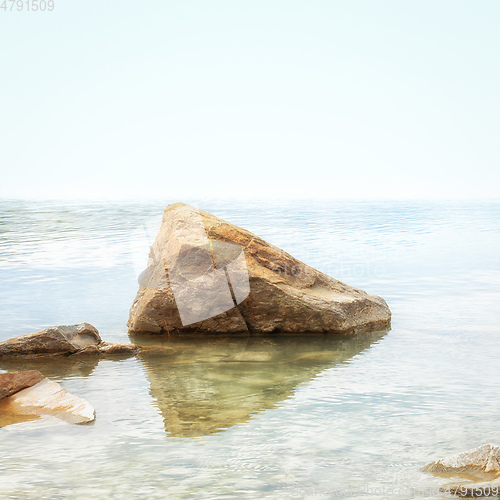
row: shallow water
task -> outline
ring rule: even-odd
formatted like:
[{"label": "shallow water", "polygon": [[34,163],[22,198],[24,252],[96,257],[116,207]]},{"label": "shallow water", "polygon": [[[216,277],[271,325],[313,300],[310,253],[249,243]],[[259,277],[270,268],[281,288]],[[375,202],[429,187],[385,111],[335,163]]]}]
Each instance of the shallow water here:
[{"label": "shallow water", "polygon": [[[500,441],[500,402],[498,396],[500,344],[500,203],[367,202],[234,202],[200,201],[199,207],[248,229],[313,266],[349,284],[383,296],[393,311],[392,331],[357,337],[207,339],[202,341],[134,339],[139,342],[173,345],[177,352],[173,356],[38,366],[41,371],[71,392],[87,399],[97,410],[96,423],[77,427],[55,419],[29,421],[0,428],[0,496],[8,498],[279,498],[357,497],[383,498],[446,497],[434,490],[445,481],[418,471],[428,461],[486,443]],[[0,201],[0,339],[30,332],[52,325],[86,321],[95,325],[107,341],[129,341],[125,324],[137,287],[137,274],[142,256],[166,203],[84,203]],[[386,490],[404,488],[396,495]]]}]

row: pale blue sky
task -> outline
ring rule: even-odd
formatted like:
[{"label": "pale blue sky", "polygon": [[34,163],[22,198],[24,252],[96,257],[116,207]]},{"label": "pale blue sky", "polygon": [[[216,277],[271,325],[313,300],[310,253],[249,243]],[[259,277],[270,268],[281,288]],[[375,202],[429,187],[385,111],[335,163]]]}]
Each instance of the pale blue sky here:
[{"label": "pale blue sky", "polygon": [[347,197],[497,197],[500,193],[499,117],[500,113],[500,1],[488,0],[478,2],[454,0],[385,1],[267,0],[88,1],[56,0],[54,13],[0,12],[0,197],[38,197],[171,198],[260,196]]}]

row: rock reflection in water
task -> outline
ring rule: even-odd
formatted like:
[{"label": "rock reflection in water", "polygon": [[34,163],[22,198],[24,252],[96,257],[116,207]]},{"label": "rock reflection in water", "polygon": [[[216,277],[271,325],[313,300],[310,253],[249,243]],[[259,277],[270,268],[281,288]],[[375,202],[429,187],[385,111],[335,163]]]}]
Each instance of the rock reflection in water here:
[{"label": "rock reflection in water", "polygon": [[36,359],[18,359],[14,358],[10,359],[6,358],[0,360],[0,370],[10,371],[31,370],[38,370],[46,377],[58,382],[66,378],[75,377],[85,377],[90,376],[100,361],[98,356],[81,357],[43,357]]},{"label": "rock reflection in water", "polygon": [[178,352],[168,357],[141,354],[140,358],[145,367],[150,383],[150,392],[162,414],[166,432],[172,436],[185,437],[209,435],[246,421],[257,411],[271,408],[291,395],[298,384],[309,381],[324,370],[346,361],[366,349],[384,335],[386,331],[356,336],[277,336],[270,337],[220,338],[214,337],[190,339],[164,340],[151,337],[134,337],[135,342],[144,345],[170,345]]}]

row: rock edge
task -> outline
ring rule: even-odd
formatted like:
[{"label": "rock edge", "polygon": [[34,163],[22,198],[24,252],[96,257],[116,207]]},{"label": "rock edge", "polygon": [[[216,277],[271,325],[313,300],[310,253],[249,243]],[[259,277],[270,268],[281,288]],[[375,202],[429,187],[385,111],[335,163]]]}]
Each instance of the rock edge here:
[{"label": "rock edge", "polygon": [[142,351],[141,347],[134,344],[107,343],[102,340],[97,329],[93,325],[84,322],[79,324],[50,327],[34,333],[14,337],[0,342],[0,358],[12,358],[33,359],[49,357],[67,357],[91,355],[104,356],[133,356]]},{"label": "rock edge", "polygon": [[[382,298],[352,287],[316,270],[246,230],[207,213],[180,202],[168,206],[164,213],[161,227],[151,250],[147,268],[139,278],[140,286],[129,315],[129,332],[137,334],[210,334],[337,333],[348,334],[387,329],[390,325],[391,314],[388,306]],[[229,286],[231,293],[223,290]]]}]

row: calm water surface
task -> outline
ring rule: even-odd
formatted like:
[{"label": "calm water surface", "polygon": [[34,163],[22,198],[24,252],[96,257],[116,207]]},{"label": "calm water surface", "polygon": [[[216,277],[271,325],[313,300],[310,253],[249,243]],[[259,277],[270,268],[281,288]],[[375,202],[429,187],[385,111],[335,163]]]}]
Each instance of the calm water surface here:
[{"label": "calm water surface", "polygon": [[[500,443],[500,367],[500,203],[487,202],[251,202],[201,201],[199,207],[248,229],[314,267],[350,284],[385,297],[393,312],[392,330],[359,337],[208,339],[202,341],[133,339],[138,342],[173,345],[175,356],[36,366],[45,374],[96,407],[96,423],[78,427],[53,419],[24,422],[0,428],[0,497],[16,499],[161,498],[414,498],[447,497],[428,490],[445,482],[418,471],[430,460],[489,442]],[[137,273],[166,203],[91,203],[0,201],[0,339],[31,332],[53,325],[88,321],[96,326],[105,340],[127,342],[127,313],[137,290]],[[383,494],[383,488],[408,488],[397,495]],[[13,368],[3,362],[0,369]]]}]

